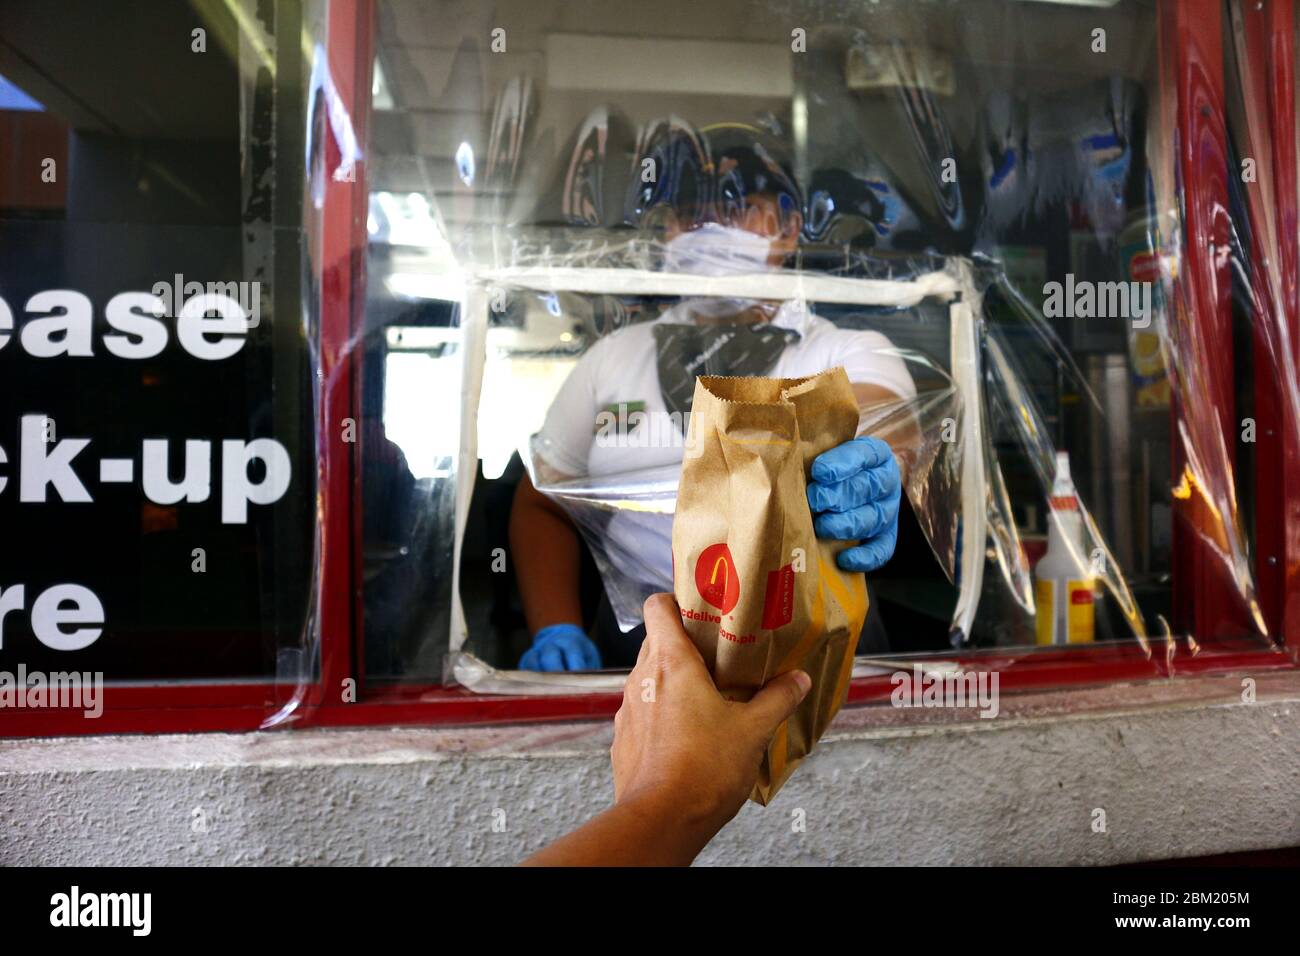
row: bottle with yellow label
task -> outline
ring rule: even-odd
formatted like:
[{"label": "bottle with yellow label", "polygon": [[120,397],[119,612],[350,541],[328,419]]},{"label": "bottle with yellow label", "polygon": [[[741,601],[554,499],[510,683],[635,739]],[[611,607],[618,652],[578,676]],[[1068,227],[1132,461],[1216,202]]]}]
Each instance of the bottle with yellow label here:
[{"label": "bottle with yellow label", "polygon": [[1075,488],[1071,479],[1068,452],[1058,451],[1056,457],[1056,473],[1049,501],[1048,548],[1035,567],[1036,589],[1036,644],[1043,645],[1089,643],[1094,640],[1095,616],[1094,594],[1095,584],[1084,545],[1083,521]]}]

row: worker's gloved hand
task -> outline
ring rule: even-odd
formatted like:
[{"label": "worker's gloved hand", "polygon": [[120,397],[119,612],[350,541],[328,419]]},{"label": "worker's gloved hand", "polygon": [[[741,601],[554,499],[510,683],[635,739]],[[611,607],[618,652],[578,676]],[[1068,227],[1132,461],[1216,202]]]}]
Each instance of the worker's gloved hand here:
[{"label": "worker's gloved hand", "polygon": [[807,487],[807,498],[814,517],[814,527],[818,537],[840,540],[858,540],[862,543],[838,553],[837,563],[843,571],[875,571],[888,561],[895,550],[902,482],[899,469],[889,445],[882,440],[870,437],[858,437],[819,455],[811,465],[811,480]]},{"label": "worker's gloved hand", "polygon": [[579,626],[567,623],[550,625],[539,630],[534,636],[532,645],[522,656],[519,665],[520,669],[550,672],[592,670],[601,668],[601,660],[597,647]]}]

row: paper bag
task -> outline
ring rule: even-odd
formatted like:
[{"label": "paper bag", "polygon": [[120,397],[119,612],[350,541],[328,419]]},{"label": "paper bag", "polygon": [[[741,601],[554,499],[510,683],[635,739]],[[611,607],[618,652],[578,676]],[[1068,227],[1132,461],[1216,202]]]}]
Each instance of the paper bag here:
[{"label": "paper bag", "polygon": [[859,419],[855,398],[843,368],[834,368],[813,377],[798,379],[701,377],[697,380],[673,526],[674,588],[685,628],[699,648],[719,688],[728,699],[747,700],[775,675],[801,668],[812,677],[812,687],[794,715],[778,729],[767,750],[751,799],[765,806],[820,737],[846,697],[856,645],[868,609],[864,575],[839,571],[835,555],[856,542],[817,540],[806,495],[806,477],[815,456],[854,437]]}]

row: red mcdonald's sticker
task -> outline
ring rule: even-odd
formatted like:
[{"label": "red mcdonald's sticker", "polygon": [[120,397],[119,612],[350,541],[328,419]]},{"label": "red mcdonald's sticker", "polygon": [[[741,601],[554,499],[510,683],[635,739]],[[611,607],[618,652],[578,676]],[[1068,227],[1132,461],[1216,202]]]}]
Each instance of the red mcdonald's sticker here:
[{"label": "red mcdonald's sticker", "polygon": [[794,575],[792,565],[788,564],[769,573],[767,578],[762,625],[763,629],[774,629],[790,623],[793,613]]},{"label": "red mcdonald's sticker", "polygon": [[695,580],[698,591],[705,601],[725,614],[730,612],[738,602],[740,594],[740,580],[731,554],[725,542],[706,547],[700,554],[695,571]]}]

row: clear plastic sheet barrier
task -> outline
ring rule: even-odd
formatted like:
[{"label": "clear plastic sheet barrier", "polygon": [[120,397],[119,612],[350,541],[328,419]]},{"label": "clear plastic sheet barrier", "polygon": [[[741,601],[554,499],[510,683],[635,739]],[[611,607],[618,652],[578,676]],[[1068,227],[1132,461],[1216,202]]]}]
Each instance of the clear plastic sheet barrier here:
[{"label": "clear plastic sheet barrier", "polygon": [[[553,270],[492,275],[493,280],[513,279],[518,290],[531,276],[538,287],[556,292],[571,283],[589,294],[637,292],[712,294],[718,299],[761,282],[771,298],[794,303],[790,310],[801,316],[813,314],[801,292],[823,302],[855,292],[857,306],[914,307],[927,297],[948,304],[952,367],[945,370],[927,355],[886,345],[881,350],[890,358],[924,371],[935,384],[907,398],[861,406],[861,432],[892,438],[905,475],[907,494],[939,562],[961,591],[951,628],[954,645],[961,646],[978,606],[987,547],[1008,591],[1028,615],[1036,613],[1031,580],[994,450],[983,425],[993,401],[1013,409],[1027,455],[1036,463],[1045,499],[1052,490],[1054,452],[1033,402],[994,338],[988,342],[991,390],[979,365],[979,344],[989,337],[978,317],[982,295],[969,262],[954,260],[946,270],[894,282],[829,280],[824,277],[775,274],[692,281],[701,277],[626,273],[615,270]],[[640,608],[648,595],[673,588],[668,551],[681,454],[688,453],[689,438],[672,418],[658,425],[644,412],[641,418],[623,422],[626,430],[646,429],[645,442],[678,446],[673,464],[595,475],[567,476],[549,462],[565,452],[548,453],[547,437],[537,436],[530,444],[526,461],[534,487],[560,503],[586,537],[621,629],[629,630],[640,623]],[[1121,570],[1084,506],[1086,537],[1071,544],[1081,565],[1096,564],[1098,580],[1119,602],[1136,638],[1145,641],[1147,634]],[[480,686],[485,666],[467,656],[456,667],[457,680]],[[1031,311],[1024,318],[1037,323],[1046,342],[1055,336],[1043,318]],[[547,683],[540,674],[527,676],[524,683]],[[619,441],[616,416],[608,439]],[[743,299],[741,305],[754,306],[761,300]]]}]

